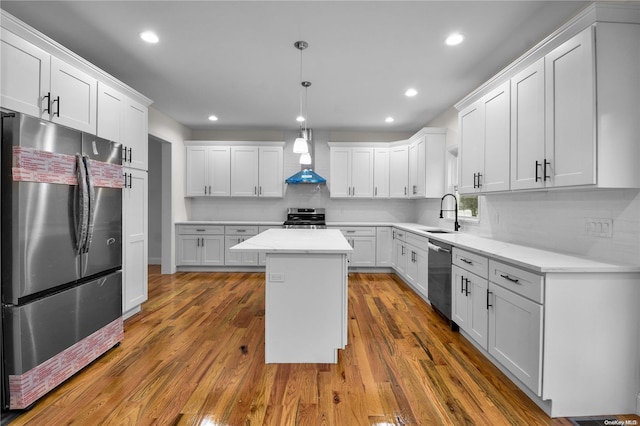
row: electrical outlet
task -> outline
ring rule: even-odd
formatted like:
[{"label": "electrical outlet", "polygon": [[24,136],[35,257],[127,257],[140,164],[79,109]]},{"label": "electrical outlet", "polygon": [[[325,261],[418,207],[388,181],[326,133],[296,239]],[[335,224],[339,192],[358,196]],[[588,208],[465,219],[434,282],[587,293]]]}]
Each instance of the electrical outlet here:
[{"label": "electrical outlet", "polygon": [[613,220],[605,218],[585,218],[585,233],[588,235],[610,238],[612,237],[613,227]]}]

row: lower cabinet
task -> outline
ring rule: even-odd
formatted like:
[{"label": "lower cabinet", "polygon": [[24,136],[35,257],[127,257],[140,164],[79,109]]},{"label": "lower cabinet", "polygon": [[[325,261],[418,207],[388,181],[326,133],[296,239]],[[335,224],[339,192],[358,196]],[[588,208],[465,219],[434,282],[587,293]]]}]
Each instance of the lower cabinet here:
[{"label": "lower cabinet", "polygon": [[405,241],[405,231],[393,229],[392,233],[393,241],[392,266],[397,273],[401,276],[405,275],[407,267],[407,249]]},{"label": "lower cabinet", "polygon": [[123,312],[125,313],[137,307],[147,300],[148,290],[148,205],[148,175],[146,171],[131,169],[125,169],[125,175],[129,183],[122,191],[123,195]]},{"label": "lower cabinet", "polygon": [[258,226],[225,226],[225,265],[234,266],[258,266],[258,253],[245,253],[231,252],[229,249],[234,246],[253,236],[257,235],[259,230]]},{"label": "lower cabinet", "polygon": [[177,229],[177,266],[219,266],[224,265],[225,259],[224,226],[198,225],[179,225]]},{"label": "lower cabinet", "polygon": [[391,267],[393,263],[392,260],[393,248],[392,231],[392,227],[376,227],[376,266],[381,267]]},{"label": "lower cabinet", "polygon": [[428,298],[428,238],[411,233],[406,233],[406,239],[408,256],[406,260],[407,264],[405,272],[405,277],[409,283],[414,289],[420,293],[423,298]]},{"label": "lower cabinet", "polygon": [[488,329],[488,317],[489,313],[487,305],[487,299],[488,283],[487,279],[469,272],[453,264],[452,269],[452,320],[485,350],[487,349],[488,341],[487,333]]},{"label": "lower cabinet", "polygon": [[348,256],[348,267],[376,267],[376,227],[341,227],[340,229],[350,245],[352,246],[353,250]]}]

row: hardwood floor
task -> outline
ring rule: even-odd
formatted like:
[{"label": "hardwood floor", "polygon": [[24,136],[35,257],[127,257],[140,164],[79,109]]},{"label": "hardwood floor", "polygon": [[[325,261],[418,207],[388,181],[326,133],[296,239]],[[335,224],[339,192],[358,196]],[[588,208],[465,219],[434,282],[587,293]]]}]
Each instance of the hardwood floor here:
[{"label": "hardwood floor", "polygon": [[[339,364],[264,364],[264,273],[178,273],[174,275],[160,275],[158,267],[150,267],[149,298],[140,313],[125,322],[125,337],[122,343],[81,372],[46,396],[11,425],[245,425],[571,425],[568,419],[550,419],[458,333],[453,333],[432,309],[394,276],[389,274],[351,274],[349,281],[349,345],[340,354]],[[636,415],[620,418],[639,419]]]}]

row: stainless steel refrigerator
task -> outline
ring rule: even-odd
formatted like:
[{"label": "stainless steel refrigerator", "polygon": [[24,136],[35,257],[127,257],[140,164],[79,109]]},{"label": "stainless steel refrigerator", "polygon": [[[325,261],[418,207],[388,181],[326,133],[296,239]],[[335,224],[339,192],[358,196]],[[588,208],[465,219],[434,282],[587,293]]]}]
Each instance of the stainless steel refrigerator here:
[{"label": "stainless steel refrigerator", "polygon": [[26,408],[41,396],[118,343],[122,337],[122,157],[120,144],[19,113],[2,110],[1,222],[2,346],[3,363],[2,384],[4,410]]}]

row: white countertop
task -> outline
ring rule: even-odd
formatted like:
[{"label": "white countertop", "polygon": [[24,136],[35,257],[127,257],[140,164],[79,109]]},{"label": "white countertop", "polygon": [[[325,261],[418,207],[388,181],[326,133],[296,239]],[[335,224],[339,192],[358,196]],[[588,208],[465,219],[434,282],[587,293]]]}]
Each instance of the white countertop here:
[{"label": "white countertop", "polygon": [[283,221],[223,221],[217,220],[213,221],[199,220],[195,220],[191,221],[181,221],[175,222],[175,225],[225,225],[260,226],[277,226],[281,227],[283,225]]},{"label": "white countertop", "polygon": [[[443,233],[432,233],[427,231],[442,230],[441,228],[412,223],[362,222],[327,222],[327,227],[366,226],[391,226],[449,244],[462,249],[471,250],[483,255],[540,273],[592,273],[596,272],[611,273],[640,273],[640,265],[628,265],[605,262],[574,255],[509,243],[459,232]],[[298,241],[289,240],[294,234],[279,234],[268,241],[263,241],[260,237],[269,230],[231,248],[235,251],[268,252],[293,252],[300,251],[322,253],[341,252],[345,253],[353,250],[343,237],[343,244],[335,247],[344,247],[345,251],[332,251],[330,239],[320,238],[318,232],[334,231],[339,233],[338,229],[314,230],[272,229],[275,231],[312,233],[305,237],[300,236]],[[175,224],[248,225],[279,226],[282,222],[236,221],[186,221]]]},{"label": "white countertop", "polygon": [[312,253],[316,254],[323,253],[348,253],[354,250],[344,237],[341,231],[336,229],[279,229],[270,229],[246,240],[230,248],[231,251],[244,252],[289,253]]}]

